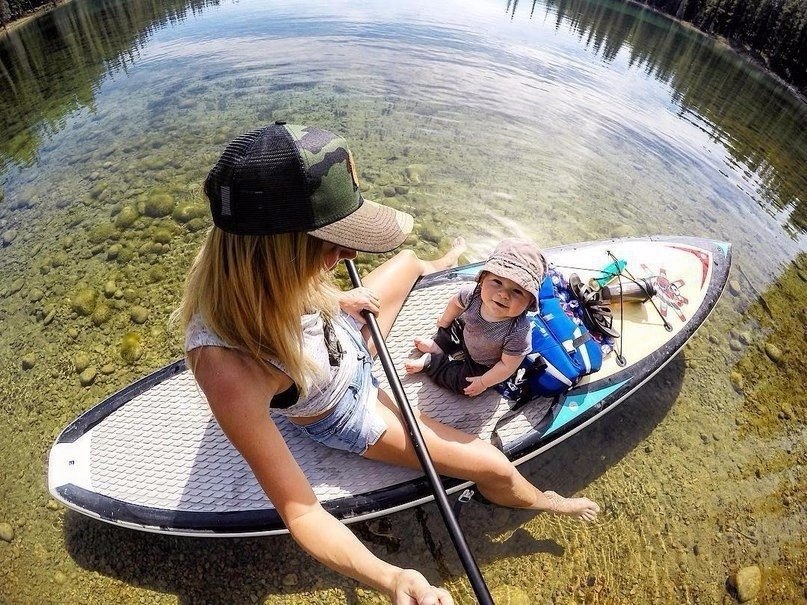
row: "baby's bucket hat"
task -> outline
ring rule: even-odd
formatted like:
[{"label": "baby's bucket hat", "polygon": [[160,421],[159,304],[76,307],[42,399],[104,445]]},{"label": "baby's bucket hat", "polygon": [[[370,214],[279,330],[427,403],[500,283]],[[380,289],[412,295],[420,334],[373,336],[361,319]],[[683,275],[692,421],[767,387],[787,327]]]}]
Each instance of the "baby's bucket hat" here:
[{"label": "baby's bucket hat", "polygon": [[533,295],[533,300],[527,310],[538,311],[537,300],[538,292],[546,271],[546,260],[538,247],[528,240],[514,239],[505,239],[498,244],[492,255],[482,268],[481,272],[488,272],[511,280]]},{"label": "baby's bucket hat", "polygon": [[320,239],[348,248],[364,252],[387,252],[401,245],[413,227],[413,219],[409,214],[364,199],[361,194],[352,156],[344,139],[328,131],[316,128],[277,122],[239,136],[229,144],[207,177],[205,187],[215,225],[226,232],[241,235],[263,235],[296,232],[305,232]]}]

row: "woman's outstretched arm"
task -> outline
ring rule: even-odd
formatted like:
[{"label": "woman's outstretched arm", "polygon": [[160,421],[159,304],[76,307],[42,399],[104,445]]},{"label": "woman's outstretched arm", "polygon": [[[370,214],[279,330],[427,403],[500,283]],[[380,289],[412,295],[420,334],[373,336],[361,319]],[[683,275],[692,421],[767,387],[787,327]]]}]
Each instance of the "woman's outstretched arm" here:
[{"label": "woman's outstretched arm", "polygon": [[191,352],[196,378],[207,398],[212,411],[225,434],[245,459],[294,538],[302,548],[325,565],[388,595],[396,605],[450,605],[454,602],[445,590],[432,587],[420,573],[392,565],[375,556],[340,522],[322,508],[302,471],[287,446],[279,430],[269,415],[268,403],[272,396],[288,387],[289,379],[283,375],[272,376],[244,355],[234,351],[217,347],[205,347]]}]

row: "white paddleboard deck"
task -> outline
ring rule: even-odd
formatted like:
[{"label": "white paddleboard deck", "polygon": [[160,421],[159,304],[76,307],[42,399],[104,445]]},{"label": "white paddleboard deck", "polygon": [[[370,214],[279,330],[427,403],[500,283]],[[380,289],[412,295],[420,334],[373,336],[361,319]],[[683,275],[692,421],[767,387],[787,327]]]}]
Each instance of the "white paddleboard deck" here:
[{"label": "white paddleboard deck", "polygon": [[[201,536],[233,536],[264,535],[287,531],[243,459],[224,436],[184,361],[178,361],[123,389],[78,418],[63,431],[49,453],[49,492],[66,506],[106,522],[152,532]],[[692,335],[714,307],[726,283],[730,266],[730,244],[694,238],[653,237],[596,242],[545,250],[547,258],[564,277],[575,271],[585,282],[613,260],[608,253],[627,261],[627,270],[635,277],[655,277],[658,291],[652,302],[623,304],[621,348],[627,363],[621,367],[613,353],[605,358],[601,369],[557,399],[540,398],[513,412],[510,402],[491,390],[473,399],[450,393],[430,383],[425,375],[405,375],[401,362],[413,354],[412,338],[430,334],[446,303],[464,282],[475,277],[482,264],[461,267],[420,280],[409,296],[387,340],[410,403],[436,419],[493,442],[518,464],[531,458],[596,420],[623,400],[665,365]],[[274,418],[322,504],[344,522],[370,519],[431,500],[429,485],[421,473],[367,460],[313,443],[282,417]],[[446,479],[448,492],[456,492],[470,484]],[[387,380],[379,363],[375,372],[384,387]],[[616,328],[620,328],[618,305],[612,305]],[[654,303],[672,329],[666,329]]]}]

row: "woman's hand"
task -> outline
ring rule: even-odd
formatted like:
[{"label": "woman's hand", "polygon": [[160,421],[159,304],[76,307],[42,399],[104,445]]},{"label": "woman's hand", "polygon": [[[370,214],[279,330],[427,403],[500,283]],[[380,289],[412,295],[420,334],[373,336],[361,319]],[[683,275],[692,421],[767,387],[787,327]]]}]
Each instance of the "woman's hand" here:
[{"label": "woman's hand", "polygon": [[450,594],[445,589],[432,586],[421,573],[411,569],[402,569],[395,579],[393,605],[453,605],[454,601]]},{"label": "woman's hand", "polygon": [[359,287],[342,293],[339,302],[341,309],[362,324],[366,324],[366,321],[361,312],[365,310],[377,315],[380,309],[380,299],[373,290],[365,287]]}]

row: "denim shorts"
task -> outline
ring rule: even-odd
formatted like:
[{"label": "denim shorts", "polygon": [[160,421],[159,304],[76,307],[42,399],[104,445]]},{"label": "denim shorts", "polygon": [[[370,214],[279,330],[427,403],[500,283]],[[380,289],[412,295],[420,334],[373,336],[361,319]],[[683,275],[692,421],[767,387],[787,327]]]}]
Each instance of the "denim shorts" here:
[{"label": "denim shorts", "polygon": [[368,352],[366,356],[361,362],[358,369],[345,393],[326,417],[306,425],[294,425],[301,431],[315,441],[325,446],[362,455],[376,442],[387,429],[386,424],[376,410],[377,404],[377,381],[372,374],[372,360]]}]

